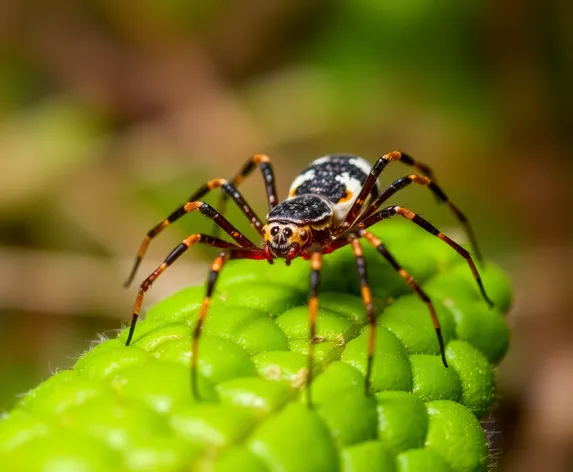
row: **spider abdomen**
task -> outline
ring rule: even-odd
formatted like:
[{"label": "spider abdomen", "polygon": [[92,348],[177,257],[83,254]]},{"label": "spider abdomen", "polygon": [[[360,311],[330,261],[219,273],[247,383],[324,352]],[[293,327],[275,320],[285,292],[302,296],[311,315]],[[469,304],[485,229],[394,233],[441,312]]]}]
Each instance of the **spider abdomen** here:
[{"label": "spider abdomen", "polygon": [[[302,173],[297,176],[291,185],[288,200],[305,195],[319,195],[330,202],[333,210],[334,218],[337,222],[342,221],[352,206],[365,182],[371,170],[371,164],[359,156],[351,155],[336,154],[319,158],[312,162]],[[379,192],[379,188],[376,184],[372,190],[371,195],[375,197]]]}]

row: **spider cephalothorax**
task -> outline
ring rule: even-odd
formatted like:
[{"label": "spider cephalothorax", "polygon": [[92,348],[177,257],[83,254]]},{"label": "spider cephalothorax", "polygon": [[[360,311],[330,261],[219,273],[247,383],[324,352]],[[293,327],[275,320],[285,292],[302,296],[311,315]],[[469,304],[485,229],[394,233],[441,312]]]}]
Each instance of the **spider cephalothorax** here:
[{"label": "spider cephalothorax", "polygon": [[[384,203],[399,190],[413,183],[426,187],[441,201],[447,204],[454,215],[464,226],[475,252],[479,256],[474,235],[467,219],[432,179],[431,169],[404,153],[395,151],[380,157],[373,166],[358,156],[340,154],[327,156],[315,160],[292,182],[286,201],[278,202],[273,171],[268,157],[260,154],[253,156],[232,180],[215,179],[203,185],[183,204],[164,220],[148,231],[138,253],[136,261],[126,284],[131,282],[151,240],[167,226],[187,213],[198,211],[210,219],[232,239],[234,243],[216,237],[203,234],[193,234],[184,239],[142,283],[135,302],[130,329],[126,345],[131,342],[145,293],[160,274],[194,243],[201,243],[222,249],[212,264],[204,301],[193,333],[192,356],[192,383],[194,393],[197,397],[196,382],[198,341],[219,273],[228,259],[251,259],[272,262],[276,258],[283,258],[288,265],[293,258],[300,257],[311,261],[309,308],[309,348],[307,378],[309,397],[312,378],[314,345],[316,338],[316,318],[318,310],[318,289],[323,256],[349,244],[355,256],[362,296],[370,330],[365,386],[368,392],[374,349],[376,317],[374,311],[362,247],[361,239],[372,245],[392,266],[427,306],[435,328],[443,363],[447,367],[444,344],[436,311],[428,295],[391,255],[382,242],[367,230],[372,225],[397,215],[411,221],[449,245],[466,260],[485,300],[491,305],[474,262],[468,251],[442,233],[430,223],[412,211],[398,205],[381,208]],[[258,166],[263,174],[269,207],[266,225],[256,214],[238,191],[237,186]],[[235,228],[223,215],[224,203],[229,197],[235,202],[261,237],[261,245],[256,245]],[[411,174],[396,180],[382,191],[378,179],[385,167],[392,161],[400,161],[416,169],[421,174]],[[220,211],[199,200],[218,186],[224,190]]]},{"label": "spider cephalothorax", "polygon": [[265,250],[267,254],[271,252],[276,258],[284,258],[287,264],[298,255],[313,244],[321,244],[330,234],[330,227],[333,216],[333,210],[329,201],[322,196],[307,194],[288,199],[272,208],[267,217],[268,224],[263,228],[263,235],[265,243]]}]

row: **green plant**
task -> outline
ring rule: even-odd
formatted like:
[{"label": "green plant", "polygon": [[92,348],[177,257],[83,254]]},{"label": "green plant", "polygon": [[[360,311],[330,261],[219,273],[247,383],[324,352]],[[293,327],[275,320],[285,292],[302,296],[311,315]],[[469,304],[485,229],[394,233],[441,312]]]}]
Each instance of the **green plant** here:
[{"label": "green plant", "polygon": [[190,387],[190,335],[204,292],[203,286],[185,289],[155,305],[138,325],[132,346],[125,347],[126,330],[83,354],[72,370],[59,372],[28,393],[0,424],[0,470],[163,471],[358,471],[375,470],[409,472],[428,471],[478,471],[486,468],[489,449],[478,419],[487,413],[495,398],[495,367],[508,349],[508,329],[502,315],[510,305],[510,287],[504,275],[491,264],[481,268],[485,286],[497,306],[490,310],[481,298],[467,265],[445,244],[410,225],[396,222],[379,225],[377,232],[395,256],[426,289],[436,305],[447,347],[448,370],[440,362],[438,343],[426,308],[397,274],[372,250],[365,248],[371,282],[379,313],[371,395],[364,395],[367,328],[352,253],[344,249],[326,257],[321,289],[316,364],[312,410],[307,407],[304,391],[308,325],[307,297],[309,266],[299,259],[289,267],[250,261],[230,262],[222,273],[199,347],[199,402],[192,397]]}]

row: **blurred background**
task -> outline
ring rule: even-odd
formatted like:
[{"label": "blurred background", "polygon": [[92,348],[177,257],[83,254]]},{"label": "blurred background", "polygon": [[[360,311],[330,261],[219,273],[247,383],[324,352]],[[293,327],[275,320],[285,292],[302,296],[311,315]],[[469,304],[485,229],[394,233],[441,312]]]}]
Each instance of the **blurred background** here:
[{"label": "blurred background", "polygon": [[[491,469],[514,471],[573,471],[573,257],[571,212],[573,167],[573,3],[566,0],[469,0],[464,2],[417,0],[190,0],[92,1],[62,0],[55,2],[0,0],[0,411],[8,409],[19,395],[59,368],[65,368],[102,333],[112,334],[129,318],[136,289],[121,289],[143,235],[209,178],[232,176],[252,153],[263,152],[272,156],[282,197],[296,174],[313,159],[332,152],[356,153],[370,160],[397,148],[430,165],[452,199],[470,216],[485,254],[508,271],[515,285],[515,305],[508,319],[513,329],[512,348],[499,369],[500,385],[499,406],[487,426],[493,440]],[[144,302],[147,306],[178,288],[203,282],[211,252],[199,247],[177,262],[155,285]],[[205,219],[193,214],[155,239],[138,278],[147,275],[186,233],[211,230]],[[441,228],[452,228],[455,220],[423,189],[410,188],[393,200],[415,209]],[[266,212],[261,176],[256,172],[241,188],[263,216]],[[384,184],[411,171],[397,163],[383,177]],[[251,235],[235,210],[228,216]]]}]

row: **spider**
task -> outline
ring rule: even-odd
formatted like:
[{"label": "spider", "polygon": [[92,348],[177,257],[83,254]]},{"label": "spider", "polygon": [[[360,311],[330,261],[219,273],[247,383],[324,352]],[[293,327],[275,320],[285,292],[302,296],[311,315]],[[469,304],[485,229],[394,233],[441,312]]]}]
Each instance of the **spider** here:
[{"label": "spider", "polygon": [[[409,285],[427,307],[436,333],[443,365],[448,368],[440,325],[433,303],[416,281],[404,270],[379,239],[367,230],[374,224],[397,215],[411,221],[450,246],[467,261],[483,297],[490,307],[494,305],[487,295],[478,271],[470,253],[413,211],[398,205],[379,208],[396,192],[413,183],[421,185],[429,189],[437,199],[445,204],[464,227],[477,257],[481,259],[470,223],[436,183],[431,169],[405,153],[394,151],[379,158],[373,166],[361,157],[343,154],[329,155],[315,160],[292,182],[286,201],[278,202],[273,170],[269,157],[262,154],[253,155],[232,180],[216,179],[205,183],[188,200],[147,233],[141,245],[131,272],[125,284],[130,285],[152,239],[169,225],[188,213],[199,211],[233,239],[234,244],[219,238],[215,235],[193,234],[184,239],[141,284],[135,301],[126,345],[130,345],[145,294],[157,278],[192,245],[199,243],[222,249],[212,264],[204,298],[192,336],[191,379],[193,393],[197,399],[197,375],[198,342],[220,271],[228,260],[235,259],[265,260],[272,264],[274,259],[281,258],[289,265],[294,258],[301,257],[311,263],[309,305],[309,345],[307,379],[309,402],[312,373],[317,314],[319,305],[318,290],[323,256],[348,245],[352,248],[361,285],[361,294],[369,326],[365,391],[368,392],[374,352],[376,319],[361,239],[374,247]],[[236,188],[257,166],[261,171],[265,184],[269,210],[265,225]],[[225,202],[230,198],[235,202],[261,237],[262,241],[258,247],[222,216]],[[387,165],[397,160],[420,172],[397,179],[382,191],[378,178]],[[201,200],[208,192],[220,187],[224,192],[221,199],[220,212]]]}]

